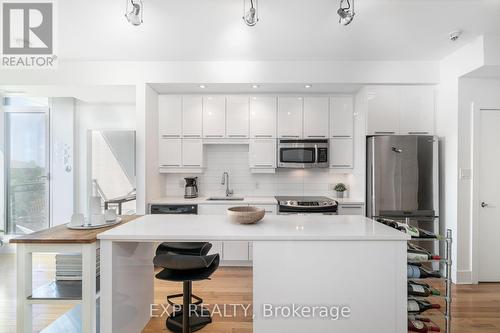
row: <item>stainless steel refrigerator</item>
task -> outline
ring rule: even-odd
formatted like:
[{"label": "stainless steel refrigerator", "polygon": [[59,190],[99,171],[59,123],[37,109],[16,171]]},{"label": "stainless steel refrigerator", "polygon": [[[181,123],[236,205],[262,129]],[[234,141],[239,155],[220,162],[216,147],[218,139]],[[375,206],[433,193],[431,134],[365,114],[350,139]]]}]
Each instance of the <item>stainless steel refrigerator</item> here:
[{"label": "stainless steel refrigerator", "polygon": [[439,215],[439,153],[438,138],[433,136],[409,135],[395,135],[393,136],[375,136],[367,137],[367,189],[366,194],[367,216],[371,218],[384,217],[411,222],[416,225],[427,222],[435,222],[424,229],[438,231],[440,227],[437,223]]}]

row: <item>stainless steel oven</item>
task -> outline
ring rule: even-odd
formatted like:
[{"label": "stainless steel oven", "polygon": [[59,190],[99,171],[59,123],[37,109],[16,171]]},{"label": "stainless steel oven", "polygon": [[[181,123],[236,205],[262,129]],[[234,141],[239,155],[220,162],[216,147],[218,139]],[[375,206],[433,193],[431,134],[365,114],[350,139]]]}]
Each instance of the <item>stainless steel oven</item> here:
[{"label": "stainless steel oven", "polygon": [[327,168],[329,165],[329,140],[295,140],[284,139],[279,140],[278,149],[278,168]]}]

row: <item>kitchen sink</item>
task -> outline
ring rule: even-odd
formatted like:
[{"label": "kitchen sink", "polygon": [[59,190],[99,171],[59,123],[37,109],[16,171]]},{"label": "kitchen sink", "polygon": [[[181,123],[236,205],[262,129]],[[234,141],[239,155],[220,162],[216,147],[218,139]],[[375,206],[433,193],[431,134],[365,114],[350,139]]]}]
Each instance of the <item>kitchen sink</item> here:
[{"label": "kitchen sink", "polygon": [[207,201],[242,201],[245,199],[242,197],[211,197],[207,198]]}]

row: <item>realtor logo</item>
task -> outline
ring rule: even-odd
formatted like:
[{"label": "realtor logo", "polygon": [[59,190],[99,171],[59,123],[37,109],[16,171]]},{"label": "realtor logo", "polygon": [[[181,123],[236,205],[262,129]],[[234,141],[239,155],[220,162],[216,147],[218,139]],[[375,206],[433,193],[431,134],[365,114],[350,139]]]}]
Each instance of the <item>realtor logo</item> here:
[{"label": "realtor logo", "polygon": [[54,4],[52,1],[36,2],[22,2],[5,0],[2,4],[2,67],[23,68],[50,68],[54,67],[54,63],[57,58],[54,54]]}]

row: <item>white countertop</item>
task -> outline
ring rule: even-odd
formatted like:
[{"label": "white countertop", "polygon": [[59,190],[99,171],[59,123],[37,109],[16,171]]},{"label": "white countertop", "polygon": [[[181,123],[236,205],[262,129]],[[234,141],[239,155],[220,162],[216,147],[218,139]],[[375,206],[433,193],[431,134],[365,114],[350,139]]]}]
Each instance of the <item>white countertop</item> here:
[{"label": "white countertop", "polygon": [[241,204],[248,205],[277,205],[277,202],[274,196],[241,196],[236,194],[235,197],[243,197],[245,200],[230,201],[232,200],[212,200],[208,201],[209,196],[202,196],[195,198],[191,199],[187,199],[183,197],[166,197],[155,199],[149,202],[151,204],[216,204],[227,204],[231,205],[232,204],[237,205]]},{"label": "white countertop", "polygon": [[313,215],[266,215],[264,219],[257,224],[251,225],[240,225],[231,223],[226,215],[147,215],[138,219],[99,234],[98,238],[104,240],[127,241],[262,241],[322,241],[368,241],[372,240],[383,241],[401,241],[411,239],[406,234],[362,216]]},{"label": "white countertop", "polygon": [[[155,199],[149,202],[151,204],[213,204],[232,204],[239,205],[237,204],[252,205],[277,205],[277,202],[274,196],[241,196],[245,199],[242,201],[228,201],[224,200],[216,201],[208,201],[208,196],[201,196],[197,198],[187,199],[183,197],[164,197]],[[364,204],[364,200],[353,198],[336,198],[332,196],[326,196],[337,201],[342,204]],[[235,195],[237,198],[241,195]]]}]

